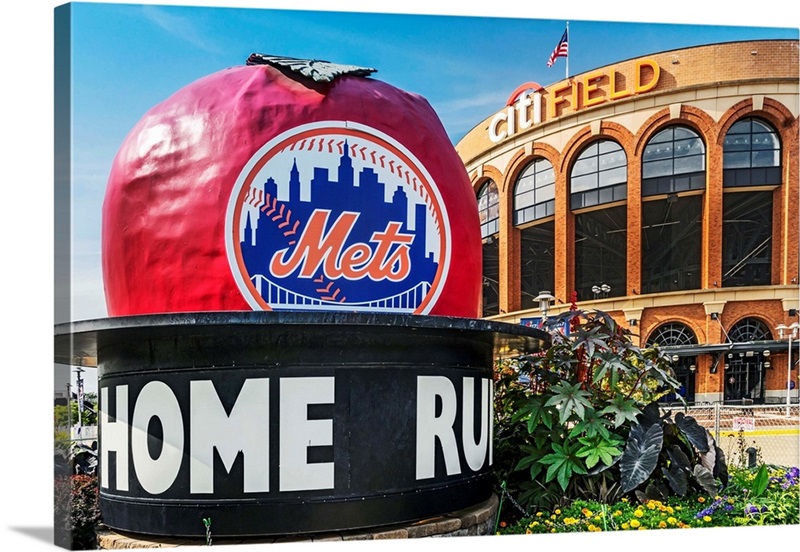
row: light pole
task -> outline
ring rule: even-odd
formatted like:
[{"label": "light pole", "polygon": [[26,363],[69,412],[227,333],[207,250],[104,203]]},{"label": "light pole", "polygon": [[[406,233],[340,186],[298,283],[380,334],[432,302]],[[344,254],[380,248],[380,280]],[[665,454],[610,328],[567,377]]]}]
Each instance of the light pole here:
[{"label": "light pole", "polygon": [[549,309],[551,302],[556,298],[548,291],[540,291],[539,295],[533,300],[539,301],[539,308],[542,313],[543,317],[543,321],[546,321]]},{"label": "light pole", "polygon": [[779,338],[784,340],[784,333],[788,331],[788,349],[787,372],[787,377],[786,388],[787,392],[786,397],[786,415],[788,418],[790,414],[791,394],[791,384],[792,352],[792,341],[797,339],[800,328],[800,325],[797,321],[788,326],[781,324],[775,328],[779,331]]}]

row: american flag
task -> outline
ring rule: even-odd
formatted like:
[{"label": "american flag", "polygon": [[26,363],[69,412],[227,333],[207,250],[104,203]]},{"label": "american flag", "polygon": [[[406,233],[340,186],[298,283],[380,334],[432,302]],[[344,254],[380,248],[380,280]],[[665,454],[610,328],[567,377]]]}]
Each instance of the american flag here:
[{"label": "american flag", "polygon": [[550,67],[554,64],[557,57],[568,57],[568,32],[566,28],[558,44],[551,54],[546,65]]}]

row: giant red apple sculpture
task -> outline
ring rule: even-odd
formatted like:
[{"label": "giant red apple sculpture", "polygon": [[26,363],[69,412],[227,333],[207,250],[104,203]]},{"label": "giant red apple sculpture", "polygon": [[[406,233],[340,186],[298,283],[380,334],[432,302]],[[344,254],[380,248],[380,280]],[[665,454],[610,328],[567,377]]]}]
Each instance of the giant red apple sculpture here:
[{"label": "giant red apple sculpture", "polygon": [[103,207],[102,263],[109,316],[193,311],[288,310],[406,313],[473,317],[477,315],[481,268],[478,211],[469,179],[435,112],[424,98],[366,76],[375,70],[254,54],[245,65],[222,70],[193,82],[147,112],[128,134],[113,163]]}]

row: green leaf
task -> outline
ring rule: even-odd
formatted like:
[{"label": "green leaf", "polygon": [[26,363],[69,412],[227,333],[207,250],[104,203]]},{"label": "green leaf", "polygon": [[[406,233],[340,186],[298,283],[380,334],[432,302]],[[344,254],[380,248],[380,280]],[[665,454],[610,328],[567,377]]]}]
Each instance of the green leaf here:
[{"label": "green leaf", "polygon": [[607,419],[601,416],[592,408],[586,408],[583,420],[579,421],[572,429],[569,434],[570,437],[575,437],[582,434],[588,437],[600,436],[606,439],[610,439],[611,434],[607,428],[610,423]]},{"label": "green leaf", "polygon": [[761,496],[765,491],[769,483],[769,475],[767,467],[765,464],[762,464],[759,469],[753,481],[752,494],[753,498]]},{"label": "green leaf", "polygon": [[575,443],[571,447],[568,443],[563,446],[553,443],[552,448],[554,452],[545,456],[541,460],[542,464],[549,465],[546,476],[545,482],[547,483],[556,478],[563,491],[565,492],[573,473],[586,474],[587,472],[582,466],[576,455],[579,444]]},{"label": "green leaf", "polygon": [[539,395],[535,395],[528,398],[524,405],[520,409],[512,418],[512,421],[518,421],[527,417],[527,428],[529,433],[534,433],[535,429],[541,424],[545,425],[548,429],[552,428],[553,420],[553,414],[552,409],[548,408],[544,403],[544,398]]},{"label": "green leaf", "polygon": [[576,454],[577,457],[585,458],[587,468],[591,469],[601,461],[604,465],[609,466],[613,463],[615,457],[623,453],[618,446],[623,444],[622,440],[612,439],[605,439],[597,437],[598,438],[579,438],[578,441],[585,446],[580,448]]},{"label": "green leaf", "polygon": [[566,382],[562,382],[550,388],[554,394],[545,404],[545,406],[554,406],[559,409],[559,420],[561,424],[564,424],[574,412],[582,420],[586,409],[593,407],[587,398],[591,395],[580,388],[581,384],[577,383],[573,385]]},{"label": "green leaf", "polygon": [[600,414],[614,414],[614,427],[618,428],[627,420],[635,423],[640,412],[636,407],[634,400],[625,398],[624,396],[619,395],[614,397],[610,404],[602,410],[601,409]]}]

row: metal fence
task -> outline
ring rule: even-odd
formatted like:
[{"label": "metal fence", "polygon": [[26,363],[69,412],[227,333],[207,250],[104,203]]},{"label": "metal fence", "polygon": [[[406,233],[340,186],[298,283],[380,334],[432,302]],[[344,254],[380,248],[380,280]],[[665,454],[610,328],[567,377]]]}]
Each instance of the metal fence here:
[{"label": "metal fence", "polygon": [[672,411],[673,417],[678,411],[694,418],[699,424],[708,429],[725,455],[727,464],[734,466],[748,466],[755,462],[791,467],[800,465],[800,406],[756,405],[737,406],[714,403],[682,407],[667,407],[663,410]]}]

